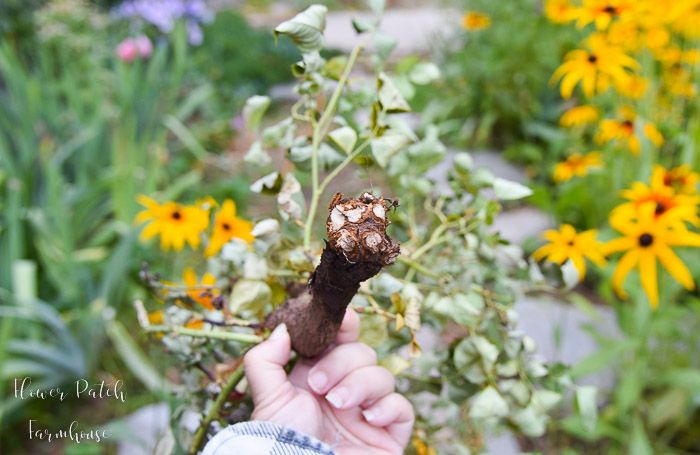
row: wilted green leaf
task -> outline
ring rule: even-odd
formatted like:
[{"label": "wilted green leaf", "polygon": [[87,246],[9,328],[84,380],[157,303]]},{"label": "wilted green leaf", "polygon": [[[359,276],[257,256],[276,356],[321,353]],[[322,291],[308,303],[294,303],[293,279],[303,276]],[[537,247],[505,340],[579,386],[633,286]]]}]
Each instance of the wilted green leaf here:
[{"label": "wilted green leaf", "polygon": [[593,431],[596,426],[598,417],[598,411],[596,399],[597,391],[596,387],[590,386],[580,386],[576,391],[576,403],[578,411],[582,418],[582,422],[589,431]]},{"label": "wilted green leaf", "polygon": [[304,204],[304,199],[300,183],[292,173],[288,173],[284,178],[281,188],[277,196],[277,200],[280,210],[280,212],[285,219],[300,219],[302,215],[302,208]]},{"label": "wilted green leaf", "polygon": [[494,387],[489,386],[476,395],[470,407],[469,412],[470,417],[474,419],[481,419],[498,418],[506,416],[508,413],[508,404]]},{"label": "wilted green leaf", "polygon": [[253,131],[257,130],[264,114],[268,108],[271,102],[270,97],[256,95],[247,99],[242,112],[246,127],[250,130]]},{"label": "wilted green leaf", "polygon": [[266,153],[261,144],[260,141],[254,141],[244,158],[244,161],[247,163],[259,166],[266,166],[270,164],[272,160],[268,153]]},{"label": "wilted green leaf", "polygon": [[360,326],[360,331],[359,340],[368,345],[374,347],[378,346],[387,339],[388,333],[386,321],[382,316],[376,315],[369,315],[361,318],[362,322]]},{"label": "wilted green leaf", "polygon": [[353,149],[356,143],[357,139],[357,134],[353,128],[346,126],[344,126],[333,131],[329,133],[329,138],[345,152],[349,154]]},{"label": "wilted green leaf", "polygon": [[391,131],[389,131],[381,137],[371,140],[370,147],[374,158],[379,166],[386,167],[387,164],[392,155],[397,152],[403,147],[408,144],[409,140],[405,135]]},{"label": "wilted green leaf", "polygon": [[496,177],[493,181],[493,187],[496,197],[501,200],[515,200],[527,197],[533,194],[531,189],[519,183],[501,178]]},{"label": "wilted green leaf", "polygon": [[325,29],[327,9],[324,5],[315,4],[311,6],[291,19],[282,23],[275,28],[274,33],[276,36],[282,34],[289,36],[297,45],[302,52],[305,53],[320,51],[323,46],[323,33]]},{"label": "wilted green leaf", "polygon": [[531,406],[529,406],[524,409],[518,410],[513,414],[512,419],[524,434],[531,437],[537,437],[542,436],[545,432],[548,419],[547,415],[540,412]]},{"label": "wilted green leaf", "polygon": [[279,172],[273,172],[263,177],[262,177],[251,184],[250,190],[256,193],[260,193],[264,194],[273,195],[278,193],[282,185],[283,179]]},{"label": "wilted green leaf", "polygon": [[381,106],[382,110],[389,113],[406,112],[410,111],[410,107],[401,94],[389,76],[382,72],[378,76],[377,80],[378,88],[378,100]]},{"label": "wilted green leaf", "polygon": [[378,56],[383,60],[387,58],[396,47],[397,41],[395,37],[379,32],[375,32],[374,37],[374,45]]},{"label": "wilted green leaf", "polygon": [[265,281],[249,279],[241,279],[236,282],[230,294],[229,308],[232,314],[236,314],[244,310],[258,311],[263,305],[269,302],[271,295],[271,290]]},{"label": "wilted green leaf", "polygon": [[410,70],[409,77],[410,81],[418,85],[426,85],[439,79],[441,75],[439,68],[434,63],[426,62],[419,62]]}]

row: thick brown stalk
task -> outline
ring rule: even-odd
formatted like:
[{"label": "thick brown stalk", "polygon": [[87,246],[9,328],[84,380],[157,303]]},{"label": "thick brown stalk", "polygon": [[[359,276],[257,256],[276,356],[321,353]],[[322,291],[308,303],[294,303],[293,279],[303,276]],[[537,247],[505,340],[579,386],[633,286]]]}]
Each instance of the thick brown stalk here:
[{"label": "thick brown stalk", "polygon": [[300,294],[289,299],[266,319],[265,326],[271,329],[283,322],[287,325],[292,341],[293,348],[303,357],[313,357],[322,353],[335,338],[349,303],[358,290],[361,282],[377,274],[382,268],[395,262],[400,252],[400,245],[385,234],[389,223],[387,213],[393,204],[391,200],[375,197],[368,192],[355,199],[344,199],[341,193],[337,193],[330,204],[327,225],[328,240],[319,264],[306,287]]}]

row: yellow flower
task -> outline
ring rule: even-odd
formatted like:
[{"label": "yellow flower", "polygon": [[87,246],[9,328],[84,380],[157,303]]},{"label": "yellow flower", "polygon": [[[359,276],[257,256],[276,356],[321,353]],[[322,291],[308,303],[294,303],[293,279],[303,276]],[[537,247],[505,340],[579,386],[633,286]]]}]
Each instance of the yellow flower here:
[{"label": "yellow flower", "polygon": [[255,239],[251,233],[254,224],[249,221],[236,217],[236,209],[235,202],[230,199],[226,199],[216,215],[215,219],[213,232],[205,252],[205,256],[211,256],[219,252],[223,245],[234,238],[238,238],[250,243]]},{"label": "yellow flower", "polygon": [[695,286],[692,276],[686,266],[675,253],[671,247],[700,247],[700,235],[691,232],[684,228],[680,228],[668,218],[655,216],[655,203],[646,203],[639,208],[638,216],[633,219],[611,218],[610,225],[624,236],[608,242],[603,249],[607,255],[622,251],[627,251],[620,260],[614,272],[612,281],[614,290],[622,298],[626,298],[627,294],[623,288],[625,278],[634,267],[638,267],[642,286],[653,309],[659,304],[657,273],[657,257],[665,269],[680,283],[688,290],[692,290]]},{"label": "yellow flower", "polygon": [[638,99],[642,97],[645,93],[648,87],[649,83],[647,79],[641,76],[631,75],[626,81],[621,83],[618,87],[618,91],[623,95],[633,99]]},{"label": "yellow flower", "polygon": [[[632,154],[636,155],[639,154],[641,147],[641,140],[636,128],[638,122],[640,122],[635,112],[630,107],[624,107],[620,109],[620,118],[616,119],[606,119],[601,121],[599,131],[595,138],[599,143],[616,141],[624,143]],[[664,143],[664,138],[655,126],[652,123],[646,122],[642,126],[642,135],[658,148]]]},{"label": "yellow flower", "polygon": [[664,186],[671,188],[676,194],[683,194],[692,195],[697,193],[697,186],[700,181],[700,174],[691,170],[689,164],[685,164],[671,169],[667,169],[659,165],[655,165],[652,175],[652,186],[656,188]]},{"label": "yellow flower", "polygon": [[192,248],[197,248],[200,243],[200,234],[207,229],[209,222],[209,216],[208,211],[197,206],[183,205],[172,201],[161,204],[144,195],[139,195],[138,202],[146,208],[138,214],[135,219],[136,223],[141,224],[147,223],[141,234],[141,240],[147,240],[160,234],[160,246],[165,252],[171,248],[179,252],[187,242]]},{"label": "yellow flower", "polygon": [[580,105],[572,108],[566,111],[560,118],[560,125],[564,127],[581,126],[595,122],[599,117],[599,110],[595,107],[588,105]]},{"label": "yellow flower", "polygon": [[220,295],[220,289],[216,288],[216,280],[215,276],[208,272],[202,276],[201,282],[198,282],[196,273],[191,267],[187,267],[184,271],[183,276],[183,280],[186,287],[186,293],[191,300],[199,304],[208,310],[212,311],[216,309],[213,304],[213,300]]},{"label": "yellow flower", "polygon": [[612,83],[618,86],[627,82],[630,76],[628,70],[636,69],[639,65],[634,59],[625,54],[619,46],[614,46],[607,43],[604,37],[597,35],[593,35],[587,41],[588,50],[579,49],[569,52],[565,57],[565,62],[557,68],[552,77],[552,81],[561,79],[561,93],[564,98],[570,98],[576,85],[581,82],[585,96],[589,98],[608,89]]},{"label": "yellow flower", "polygon": [[158,325],[163,323],[163,312],[162,310],[159,310],[148,313],[148,319],[149,323],[154,325]]},{"label": "yellow flower", "polygon": [[620,219],[624,221],[636,218],[642,205],[652,202],[655,206],[654,213],[655,218],[665,217],[667,223],[676,223],[680,229],[685,221],[696,225],[700,224],[700,219],[697,215],[697,206],[700,201],[700,197],[680,194],[675,194],[673,188],[660,184],[649,186],[641,182],[634,182],[630,189],[622,191],[621,196],[630,201],[615,208],[611,214],[611,219]]},{"label": "yellow flower", "polygon": [[553,176],[554,181],[558,183],[567,181],[576,176],[582,177],[586,175],[590,169],[601,168],[602,164],[601,156],[600,152],[591,152],[583,156],[581,153],[574,153],[564,161],[555,165]]},{"label": "yellow flower", "polygon": [[416,451],[416,455],[438,455],[435,449],[427,444],[425,441],[418,436],[414,436],[412,439],[412,443]]},{"label": "yellow flower", "polygon": [[645,32],[639,23],[627,21],[628,22],[614,22],[608,29],[605,36],[608,42],[612,45],[619,46],[629,52],[636,52],[640,50],[643,45],[643,37],[645,36]]},{"label": "yellow flower", "polygon": [[474,31],[488,28],[491,24],[491,20],[489,16],[483,13],[472,11],[468,11],[463,15],[462,20],[462,26],[467,30]]},{"label": "yellow flower", "polygon": [[548,261],[562,265],[566,260],[570,260],[578,272],[581,280],[585,277],[586,269],[585,257],[600,266],[604,266],[606,262],[601,252],[601,244],[596,240],[597,230],[588,230],[578,234],[573,226],[564,223],[559,230],[547,230],[542,236],[551,242],[541,247],[533,253],[533,257],[539,261],[546,257]]},{"label": "yellow flower", "polygon": [[557,23],[566,23],[574,19],[576,10],[575,9],[569,0],[547,0],[545,4],[545,16],[551,21]]},{"label": "yellow flower", "polygon": [[645,36],[645,43],[648,48],[652,50],[658,50],[662,49],[669,43],[671,38],[669,33],[667,29],[663,27],[652,27],[646,31]]},{"label": "yellow flower", "polygon": [[202,330],[204,326],[204,321],[200,319],[194,318],[188,321],[184,326],[186,328],[194,330]]},{"label": "yellow flower", "polygon": [[630,15],[633,11],[635,4],[633,0],[584,0],[582,7],[578,8],[575,13],[575,17],[577,20],[577,26],[581,28],[591,23],[595,23],[596,28],[600,30],[606,30],[611,22],[616,19],[623,19]]}]

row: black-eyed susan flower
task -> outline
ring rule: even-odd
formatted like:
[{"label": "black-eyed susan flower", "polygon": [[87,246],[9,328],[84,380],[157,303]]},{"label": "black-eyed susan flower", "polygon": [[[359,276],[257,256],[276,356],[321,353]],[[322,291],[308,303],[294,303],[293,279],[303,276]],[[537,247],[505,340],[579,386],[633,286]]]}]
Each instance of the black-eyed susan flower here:
[{"label": "black-eyed susan flower", "polygon": [[564,127],[569,127],[582,126],[593,123],[598,120],[600,113],[599,109],[593,106],[587,105],[580,105],[567,110],[560,118],[559,124]]},{"label": "black-eyed susan flower", "polygon": [[538,261],[546,258],[547,261],[562,265],[565,261],[570,260],[578,272],[580,280],[585,277],[586,269],[585,257],[600,266],[604,266],[606,262],[601,251],[601,244],[596,240],[597,230],[589,230],[579,233],[577,233],[574,227],[568,224],[562,224],[559,230],[548,230],[544,232],[543,237],[550,242],[539,248],[533,253],[533,257]]},{"label": "black-eyed susan flower", "polygon": [[657,188],[663,186],[671,188],[675,193],[691,195],[697,194],[698,190],[697,186],[700,181],[700,174],[691,170],[690,165],[684,164],[674,168],[667,169],[660,165],[656,165],[653,170],[651,182],[652,186]]},{"label": "black-eyed susan flower", "polygon": [[198,281],[197,274],[191,267],[187,267],[184,271],[183,276],[183,281],[186,288],[186,293],[189,298],[206,309],[211,311],[215,309],[213,302],[220,294],[220,290],[216,286],[216,279],[214,275],[208,272],[203,275],[200,282]]},{"label": "black-eyed susan flower", "polygon": [[654,214],[655,218],[665,217],[667,223],[676,223],[679,227],[683,227],[685,222],[695,225],[700,224],[700,219],[697,215],[697,209],[700,197],[675,193],[673,189],[664,185],[647,185],[641,182],[634,182],[630,188],[621,192],[622,196],[629,201],[615,208],[611,213],[611,219],[631,220],[639,215],[641,206],[648,203],[655,204]]},{"label": "black-eyed susan flower", "polygon": [[598,169],[602,167],[602,161],[600,152],[590,152],[590,153],[583,155],[579,153],[575,153],[570,156],[564,161],[556,165],[554,169],[553,176],[554,181],[558,183],[564,182],[569,180],[576,176],[580,177],[584,176],[592,169]]},{"label": "black-eyed susan flower", "polygon": [[466,30],[473,31],[480,30],[488,28],[491,24],[491,20],[489,16],[483,13],[474,11],[468,11],[463,15],[462,20],[462,25]]},{"label": "black-eyed susan flower", "polygon": [[[601,121],[599,130],[596,139],[599,143],[610,142],[615,142],[622,143],[632,154],[636,155],[640,153],[642,136],[650,141],[655,147],[660,147],[664,142],[664,138],[653,123],[642,121],[631,108],[627,107],[621,108],[619,117],[615,119],[605,119]],[[641,135],[638,127],[641,122]]]},{"label": "black-eyed susan flower", "polygon": [[582,7],[575,9],[574,16],[577,22],[577,26],[581,28],[593,22],[598,30],[606,30],[613,20],[620,19],[625,19],[634,13],[635,0],[584,0]]},{"label": "black-eyed susan flower", "polygon": [[587,49],[579,49],[569,52],[565,57],[565,62],[557,68],[552,77],[553,81],[561,79],[560,91],[564,98],[570,98],[576,85],[581,82],[585,96],[589,98],[598,93],[606,91],[612,84],[619,86],[627,82],[630,76],[629,71],[638,68],[638,63],[632,58],[625,54],[621,47],[610,45],[601,35],[595,35],[586,40]]},{"label": "black-eyed susan flower", "polygon": [[205,251],[205,256],[212,256],[220,251],[224,244],[234,238],[240,239],[250,243],[255,239],[251,233],[253,226],[251,222],[237,217],[235,202],[230,199],[226,199],[222,205],[215,218],[213,232]]},{"label": "black-eyed susan flower", "polygon": [[141,233],[141,240],[149,240],[158,234],[160,238],[160,247],[165,251],[172,249],[179,252],[187,242],[192,248],[197,248],[200,244],[202,232],[206,230],[209,224],[209,211],[196,205],[184,205],[171,201],[161,204],[144,195],[140,195],[137,200],[145,209],[138,214],[135,219],[137,224],[147,224]]},{"label": "black-eyed susan flower", "polygon": [[646,92],[649,85],[648,79],[644,77],[635,75],[631,75],[626,81],[621,83],[617,88],[618,92],[622,95],[634,99],[638,99],[642,97]]},{"label": "black-eyed susan flower", "polygon": [[633,268],[638,267],[643,289],[653,309],[659,304],[657,268],[657,259],[673,278],[689,290],[694,289],[695,285],[689,270],[673,250],[672,247],[700,247],[700,235],[679,226],[666,217],[655,216],[656,204],[647,202],[639,208],[638,216],[631,219],[610,217],[610,225],[624,236],[607,243],[603,248],[606,255],[626,251],[618,263],[613,275],[612,283],[615,291],[622,298],[628,298],[623,288],[625,279]]},{"label": "black-eyed susan flower", "polygon": [[575,17],[576,8],[571,3],[569,0],[547,0],[544,8],[545,16],[551,21],[555,23],[566,23],[572,21]]}]

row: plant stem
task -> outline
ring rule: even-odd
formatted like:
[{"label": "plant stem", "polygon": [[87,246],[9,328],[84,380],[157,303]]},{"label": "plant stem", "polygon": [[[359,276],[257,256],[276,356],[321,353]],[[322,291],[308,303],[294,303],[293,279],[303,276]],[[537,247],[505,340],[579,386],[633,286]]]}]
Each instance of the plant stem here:
[{"label": "plant stem", "polygon": [[196,454],[202,444],[207,431],[210,425],[217,417],[221,408],[227,400],[229,395],[242,379],[244,375],[242,356],[235,366],[234,372],[230,375],[227,381],[222,388],[214,403],[196,431],[188,453],[192,454]]},{"label": "plant stem", "polygon": [[435,279],[440,279],[441,277],[440,275],[430,270],[424,266],[417,262],[407,257],[403,256],[399,256],[398,261],[403,263],[407,265],[413,269],[427,276],[431,277]]},{"label": "plant stem", "polygon": [[310,248],[312,228],[322,190],[319,184],[319,172],[318,153],[320,145],[327,132],[326,130],[332,119],[335,113],[339,99],[348,80],[351,71],[364,44],[360,43],[352,50],[342,75],[318,123],[314,123],[314,128],[312,140],[312,153],[311,157],[312,171],[312,196],[308,214],[304,228],[304,249],[308,251]]},{"label": "plant stem", "polygon": [[149,332],[160,332],[175,333],[179,335],[215,339],[230,341],[236,341],[253,344],[263,341],[262,337],[252,334],[240,333],[215,330],[204,331],[175,326],[157,325],[151,325],[143,327],[143,329]]}]

